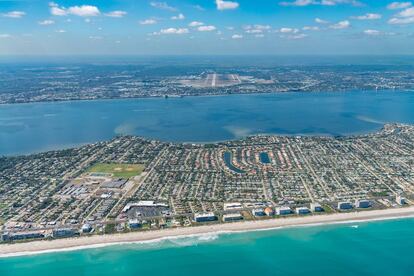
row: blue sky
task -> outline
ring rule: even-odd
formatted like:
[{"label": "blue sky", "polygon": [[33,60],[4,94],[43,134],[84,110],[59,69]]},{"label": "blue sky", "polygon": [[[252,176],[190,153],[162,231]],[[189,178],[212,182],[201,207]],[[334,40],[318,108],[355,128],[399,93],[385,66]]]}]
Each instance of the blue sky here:
[{"label": "blue sky", "polygon": [[398,2],[381,0],[236,0],[229,1],[219,0],[125,0],[121,1],[105,0],[75,1],[63,0],[54,2],[39,0],[0,0],[0,55],[106,55],[169,55],[192,54],[196,55],[213,54],[269,54],[273,55],[312,54],[331,54],[335,55],[352,54],[390,54],[397,55],[414,54],[414,3],[407,1]]}]

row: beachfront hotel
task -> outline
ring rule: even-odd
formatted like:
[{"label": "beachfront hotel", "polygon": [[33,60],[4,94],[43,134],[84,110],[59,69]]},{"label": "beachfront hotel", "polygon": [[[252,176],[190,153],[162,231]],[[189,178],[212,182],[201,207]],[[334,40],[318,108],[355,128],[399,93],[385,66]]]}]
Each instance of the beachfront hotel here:
[{"label": "beachfront hotel", "polygon": [[243,205],[239,202],[233,202],[231,203],[224,203],[224,209],[225,211],[234,210],[238,210],[243,208]]},{"label": "beachfront hotel", "polygon": [[223,219],[222,217],[223,222],[227,222],[238,221],[243,220],[243,216],[239,213],[231,213],[223,215]]},{"label": "beachfront hotel", "polygon": [[9,242],[14,241],[25,240],[40,239],[45,238],[46,235],[45,235],[44,231],[31,231],[29,232],[22,232],[10,233],[6,232],[2,234],[1,239],[2,242]]},{"label": "beachfront hotel", "polygon": [[131,230],[132,229],[137,229],[142,227],[142,223],[137,219],[130,219],[128,223],[128,224]]},{"label": "beachfront hotel", "polygon": [[209,213],[196,213],[194,216],[194,221],[197,222],[206,222],[213,221],[217,220],[217,216],[212,212],[207,212]]},{"label": "beachfront hotel", "polygon": [[355,200],[355,207],[358,208],[367,208],[371,207],[372,204],[370,200],[361,199],[363,200],[356,199],[358,200]]},{"label": "beachfront hotel", "polygon": [[286,206],[281,206],[283,207],[279,207],[276,209],[276,213],[279,215],[288,215],[292,213],[292,211],[290,207]]},{"label": "beachfront hotel", "polygon": [[396,198],[396,203],[400,205],[405,205],[407,202],[406,198],[405,198],[400,195],[399,194]]},{"label": "beachfront hotel", "polygon": [[342,201],[344,202],[338,202],[337,207],[338,210],[349,210],[353,208],[352,203],[347,201]]},{"label": "beachfront hotel", "polygon": [[324,210],[322,206],[320,205],[322,204],[316,203],[311,203],[310,206],[310,210],[313,212],[323,212]]},{"label": "beachfront hotel", "polygon": [[307,207],[297,207],[295,210],[296,214],[301,215],[309,214],[310,213],[310,209]]},{"label": "beachfront hotel", "polygon": [[254,209],[252,210],[252,214],[256,217],[266,216],[266,214],[264,210],[265,209],[259,208],[258,209]]}]

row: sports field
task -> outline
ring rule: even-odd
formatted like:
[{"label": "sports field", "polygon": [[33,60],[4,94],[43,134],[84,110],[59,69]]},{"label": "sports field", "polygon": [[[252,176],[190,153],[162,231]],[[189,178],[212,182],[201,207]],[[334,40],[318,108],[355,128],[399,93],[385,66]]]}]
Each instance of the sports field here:
[{"label": "sports field", "polygon": [[126,164],[106,163],[99,163],[92,166],[92,167],[88,169],[88,172],[95,173],[109,173],[113,175],[115,177],[124,178],[128,178],[136,176],[142,173],[144,166],[140,164]]}]

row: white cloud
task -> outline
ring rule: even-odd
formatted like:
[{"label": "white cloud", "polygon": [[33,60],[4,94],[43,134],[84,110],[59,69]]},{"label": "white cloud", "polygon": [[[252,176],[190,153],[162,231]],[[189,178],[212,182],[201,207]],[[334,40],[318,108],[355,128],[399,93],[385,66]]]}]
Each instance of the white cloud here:
[{"label": "white cloud", "polygon": [[298,34],[296,35],[291,35],[287,37],[290,39],[294,39],[294,40],[298,39],[302,39],[307,37],[309,35],[305,34]]},{"label": "white cloud", "polygon": [[117,18],[121,18],[125,16],[126,14],[127,16],[127,12],[118,10],[114,11],[108,13],[105,13],[105,16]]},{"label": "white cloud", "polygon": [[381,33],[380,31],[371,29],[367,29],[369,30],[364,30],[363,33],[367,35],[374,36],[380,35]]},{"label": "white cloud", "polygon": [[375,20],[383,18],[381,14],[371,13],[367,13],[367,14],[359,16],[355,16],[351,17],[351,18],[359,20]]},{"label": "white cloud", "polygon": [[321,2],[320,0],[320,5],[329,6],[333,6],[341,4],[348,4],[354,6],[363,6],[365,5],[361,2],[356,0],[322,0]]},{"label": "white cloud", "polygon": [[153,19],[147,19],[139,21],[140,24],[143,25],[150,25],[157,24],[157,20]]},{"label": "white cloud", "polygon": [[366,29],[368,30],[364,30],[363,33],[369,36],[386,36],[384,35],[389,36],[396,35],[396,33],[392,32],[385,32],[373,29]]},{"label": "white cloud", "polygon": [[414,23],[414,17],[409,17],[405,18],[391,18],[388,22],[389,24],[396,25],[401,25]]},{"label": "white cloud", "polygon": [[99,10],[96,6],[86,5],[82,5],[80,6],[76,6],[70,7],[67,9],[67,13],[70,14],[79,16],[84,17],[88,17],[101,15]]},{"label": "white cloud", "polygon": [[297,33],[300,31],[296,28],[282,28],[278,30],[280,31],[278,32],[283,33]]},{"label": "white cloud", "polygon": [[251,25],[244,27],[247,29],[256,29],[263,30],[267,30],[271,29],[271,26],[269,25],[265,25],[255,24],[257,25],[249,26]]},{"label": "white cloud", "polygon": [[187,26],[192,27],[196,27],[204,25],[204,23],[202,22],[197,21],[193,21]]},{"label": "white cloud", "polygon": [[243,37],[243,35],[238,34],[234,34],[234,36],[233,34],[231,38],[234,39],[242,39]]},{"label": "white cloud", "polygon": [[66,16],[67,14],[66,10],[64,8],[60,8],[56,3],[52,2],[50,2],[49,5],[50,9],[50,13],[53,15],[58,16]]},{"label": "white cloud", "polygon": [[205,11],[205,9],[200,5],[193,5],[192,7],[200,11]]},{"label": "white cloud", "polygon": [[101,36],[89,36],[89,39],[94,40],[101,40],[104,38]]},{"label": "white cloud", "polygon": [[345,29],[350,27],[351,25],[349,21],[348,20],[344,20],[330,26],[328,26],[332,29]]},{"label": "white cloud", "polygon": [[247,28],[246,33],[255,34],[259,33],[263,33],[263,30],[259,29],[248,29]]},{"label": "white cloud", "polygon": [[66,33],[66,31],[62,29],[54,31],[57,33]]},{"label": "white cloud", "polygon": [[332,6],[334,6],[342,4],[347,4],[355,6],[360,6],[364,5],[359,1],[355,0],[296,0],[294,1],[289,1],[279,2],[279,5],[284,6],[292,6],[301,7],[313,5]]},{"label": "white cloud", "polygon": [[247,25],[243,27],[246,33],[255,34],[263,33],[264,31],[272,29],[270,25],[264,25],[256,24],[254,25]]},{"label": "white cloud", "polygon": [[392,24],[397,25],[395,24],[401,25],[414,23],[414,7],[410,7],[412,8],[407,8],[395,15],[395,17],[390,19],[387,23]]},{"label": "white cloud", "polygon": [[0,39],[5,38],[9,38],[12,36],[9,34],[0,34]]},{"label": "white cloud", "polygon": [[218,10],[226,10],[237,9],[239,7],[239,3],[237,2],[232,1],[216,0],[216,5]]},{"label": "white cloud", "polygon": [[189,33],[189,30],[186,28],[168,28],[166,29],[161,29],[159,33],[154,33],[157,34],[185,34]]},{"label": "white cloud", "polygon": [[304,26],[302,29],[302,30],[307,31],[316,31],[320,30],[320,28],[316,26]]},{"label": "white cloud", "polygon": [[264,36],[264,34],[256,34],[255,37],[258,38],[263,38]]},{"label": "white cloud", "polygon": [[38,24],[41,25],[51,25],[55,23],[55,21],[51,20],[42,20],[44,21],[39,21]]},{"label": "white cloud", "polygon": [[280,38],[288,39],[293,40],[302,39],[308,36],[307,34],[300,33],[296,34],[288,33],[286,34],[284,34],[280,35]]},{"label": "white cloud", "polygon": [[167,10],[173,12],[177,11],[178,9],[169,5],[165,2],[150,2],[150,5],[155,8],[160,9]]},{"label": "white cloud", "polygon": [[208,26],[199,26],[197,29],[198,31],[203,32],[207,32],[216,30],[216,27],[211,25],[206,25]]},{"label": "white cloud", "polygon": [[184,20],[185,18],[185,16],[181,13],[176,16],[172,16],[171,19],[174,20]]},{"label": "white cloud", "polygon": [[412,3],[410,2],[394,2],[390,3],[387,7],[388,9],[393,10],[400,9],[404,9],[412,6]]},{"label": "white cloud", "polygon": [[315,18],[315,22],[319,24],[327,24],[330,22],[319,18]]},{"label": "white cloud", "polygon": [[294,0],[296,1],[288,2],[280,2],[279,4],[283,6],[304,6],[313,5],[317,2],[316,1],[310,0]]},{"label": "white cloud", "polygon": [[5,17],[12,18],[21,18],[26,15],[26,13],[22,11],[11,11],[9,12],[1,14]]},{"label": "white cloud", "polygon": [[60,16],[73,15],[84,17],[89,17],[101,15],[99,9],[95,6],[88,5],[74,6],[68,8],[60,7],[55,3],[50,1],[49,5],[51,14],[56,16]]},{"label": "white cloud", "polygon": [[414,7],[410,7],[412,8],[408,8],[400,12],[397,16],[400,17],[414,17]]}]

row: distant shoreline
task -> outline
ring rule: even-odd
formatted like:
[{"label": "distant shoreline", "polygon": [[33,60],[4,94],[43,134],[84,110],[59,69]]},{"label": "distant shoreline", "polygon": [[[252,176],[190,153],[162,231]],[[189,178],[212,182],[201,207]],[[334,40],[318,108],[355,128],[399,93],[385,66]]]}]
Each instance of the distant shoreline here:
[{"label": "distant shoreline", "polygon": [[69,251],[96,248],[123,244],[151,242],[168,239],[192,236],[200,236],[214,233],[218,234],[227,233],[234,233],[295,227],[325,225],[384,220],[410,218],[414,218],[414,206],[410,207],[356,212],[314,215],[303,217],[292,217],[253,221],[238,222],[207,225],[191,227],[185,227],[118,234],[100,235],[85,237],[62,239],[47,241],[46,240],[12,244],[4,244],[0,245],[0,258]]},{"label": "distant shoreline", "polygon": [[45,149],[37,151],[25,153],[19,153],[7,155],[1,155],[0,153],[0,158],[6,158],[23,157],[28,156],[35,155],[47,152],[61,151],[63,150],[77,148],[101,142],[105,142],[110,141],[118,137],[128,137],[126,136],[136,137],[150,142],[154,141],[162,143],[169,143],[179,145],[197,145],[201,146],[210,145],[216,145],[229,142],[241,141],[249,138],[262,136],[265,137],[267,136],[272,137],[294,137],[299,136],[303,137],[326,138],[355,138],[359,136],[368,135],[373,135],[381,133],[387,125],[411,125],[411,124],[391,122],[384,122],[377,130],[371,131],[359,132],[342,135],[332,135],[328,133],[315,133],[311,134],[303,133],[290,134],[276,133],[263,133],[249,134],[245,136],[239,137],[232,139],[228,139],[213,141],[187,141],[183,142],[175,141],[166,141],[161,139],[157,139],[140,135],[128,134],[117,135],[109,139],[105,139],[100,141],[96,141],[88,142],[77,144],[64,145],[61,147],[54,149]]},{"label": "distant shoreline", "polygon": [[[292,90],[284,91],[254,92],[236,93],[238,92],[230,93],[219,93],[221,92],[203,94],[203,93],[187,95],[188,94],[171,94],[152,96],[151,95],[145,96],[117,97],[108,97],[94,98],[90,99],[86,98],[60,99],[37,100],[33,101],[17,102],[0,102],[0,106],[14,105],[31,104],[59,103],[74,102],[86,102],[99,101],[122,100],[147,99],[157,100],[155,99],[165,99],[165,100],[200,97],[218,97],[233,96],[266,95],[280,94],[299,93],[307,94],[326,93],[344,93],[353,92],[357,91],[370,93],[373,92],[377,93],[386,92],[414,92],[414,89],[383,89],[379,90],[373,89],[343,89],[345,90],[327,91],[302,91]],[[216,89],[220,90],[219,88]]]}]

